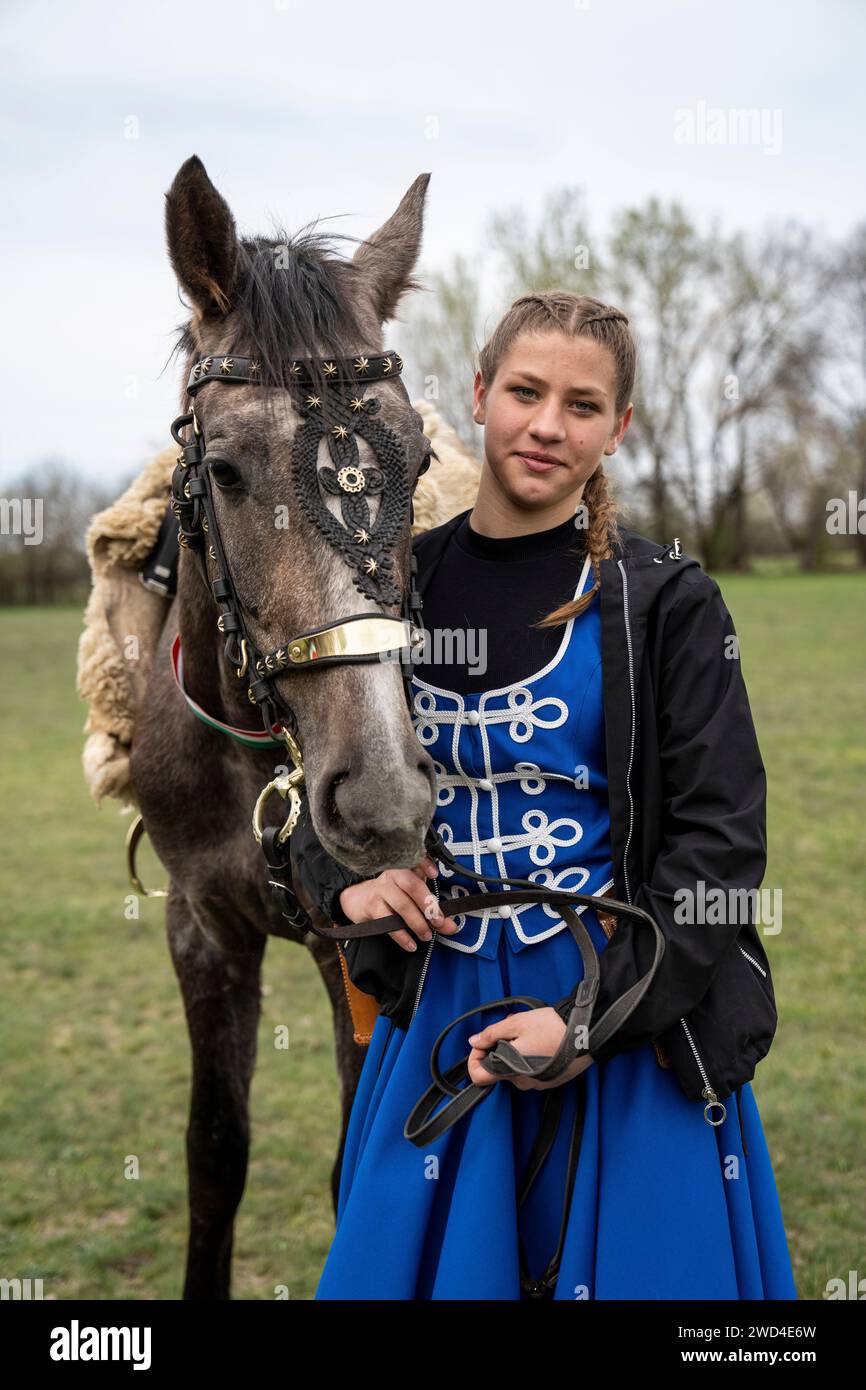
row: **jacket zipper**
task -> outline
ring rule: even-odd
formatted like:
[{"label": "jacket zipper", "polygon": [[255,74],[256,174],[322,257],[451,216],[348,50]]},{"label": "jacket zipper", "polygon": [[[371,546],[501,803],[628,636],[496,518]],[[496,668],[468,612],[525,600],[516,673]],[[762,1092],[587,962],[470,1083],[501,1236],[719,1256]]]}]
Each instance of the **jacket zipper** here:
[{"label": "jacket zipper", "polygon": [[[722,1124],[726,1117],[726,1106],[718,1100],[716,1093],[710,1085],[705,1069],[690,1031],[684,1017],[679,1020],[682,1025],[705,1084],[702,1093],[707,1103],[704,1109],[704,1118],[710,1125],[717,1126]],[[713,1120],[709,1113],[714,1107],[721,1110],[721,1118]]]},{"label": "jacket zipper", "polygon": [[634,805],[630,782],[630,775],[633,761],[636,725],[633,652],[629,618],[628,583],[625,569],[621,560],[617,562],[622,574],[624,617],[627,643],[629,681],[631,708],[631,737],[628,766],[626,776],[626,786],[629,802],[629,825],[623,857],[623,870],[627,899],[630,905],[632,901],[629,884],[627,858],[633,830],[634,814]]},{"label": "jacket zipper", "polygon": [[[418,1008],[423,987],[433,948],[435,944],[437,933],[435,928],[431,927],[432,933],[426,956],[419,981],[410,1022],[413,1020]],[[433,878],[434,890],[438,901],[441,901],[438,884],[438,878]]]},{"label": "jacket zipper", "polygon": [[741,947],[739,948],[744,957],[766,978],[767,972],[752,956]]},{"label": "jacket zipper", "polygon": [[[631,735],[629,759],[626,775],[626,786],[629,802],[629,825],[623,857],[623,872],[627,902],[632,905],[632,900],[628,875],[627,856],[633,831],[634,805],[630,782],[634,751],[636,726],[636,712],[633,651],[629,618],[628,584],[626,570],[620,559],[617,563],[622,575],[624,617],[627,643],[631,714]],[[726,1107],[719,1101],[715,1091],[711,1086],[702,1060],[684,1017],[679,1020],[684,1030],[704,1083],[702,1094],[707,1103],[703,1109],[706,1122],[714,1126],[722,1125],[726,1117]],[[710,1119],[710,1111],[715,1107],[721,1110],[721,1118],[717,1120]]]}]

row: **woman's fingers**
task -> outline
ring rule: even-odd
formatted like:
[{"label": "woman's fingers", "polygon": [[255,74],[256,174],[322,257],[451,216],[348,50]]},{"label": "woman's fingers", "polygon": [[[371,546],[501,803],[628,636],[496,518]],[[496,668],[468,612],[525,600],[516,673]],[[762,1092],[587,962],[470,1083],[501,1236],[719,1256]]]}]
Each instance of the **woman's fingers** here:
[{"label": "woman's fingers", "polygon": [[470,1080],[479,1085],[488,1085],[508,1078],[488,1072],[484,1069],[483,1064],[486,1052],[474,1046],[467,1061],[467,1069]]},{"label": "woman's fingers", "polygon": [[[457,929],[441,912],[436,894],[429,891],[426,880],[437,875],[439,866],[429,856],[412,868],[388,869],[377,877],[344,889],[339,902],[352,921],[372,920],[378,917],[399,915],[421,941],[431,941],[433,928],[449,932]],[[402,949],[413,952],[418,944],[407,930],[398,929],[387,933]]]},{"label": "woman's fingers", "polygon": [[468,1038],[469,1043],[474,1047],[488,1052],[498,1040],[503,1039],[512,1041],[520,1035],[520,1023],[522,1015],[516,1014],[503,1019],[480,1030]]},{"label": "woman's fingers", "polygon": [[[382,885],[381,895],[387,911],[378,914],[398,913],[421,940],[428,941],[432,934],[431,927],[423,912],[424,901],[427,895],[422,881],[410,870],[386,871],[386,882]],[[399,930],[388,934],[405,949],[414,950],[417,946],[407,932]]]},{"label": "woman's fingers", "polygon": [[[409,911],[404,911],[405,899],[399,905],[395,902],[393,910],[398,911],[422,940],[429,941],[431,936],[431,927],[449,934],[457,930],[455,924],[441,912],[437,896],[427,888],[422,866],[416,866],[416,870],[399,870],[387,871],[382,877],[387,879],[396,887],[402,890],[410,900]],[[393,933],[394,939],[408,940],[405,933]],[[421,874],[416,871],[422,869]]]},{"label": "woman's fingers", "polygon": [[417,951],[417,945],[407,931],[403,930],[400,930],[388,933],[392,940],[399,945],[403,949],[409,952]]},{"label": "woman's fingers", "polygon": [[[395,915],[403,918],[414,931],[429,938],[430,930],[423,916],[420,905],[415,906],[411,893],[424,897],[425,887],[411,869],[385,871],[375,879],[367,880],[345,888],[340,895],[340,905],[352,922],[362,922]],[[409,932],[398,929],[387,933],[403,950],[414,951],[418,947]]]},{"label": "woman's fingers", "polygon": [[486,1027],[470,1037],[471,1050],[467,1063],[467,1070],[471,1081],[483,1085],[502,1080],[510,1080],[511,1078],[494,1074],[486,1071],[482,1065],[487,1054],[499,1039],[514,1040],[518,1035],[519,1014],[511,1015],[500,1021]]}]

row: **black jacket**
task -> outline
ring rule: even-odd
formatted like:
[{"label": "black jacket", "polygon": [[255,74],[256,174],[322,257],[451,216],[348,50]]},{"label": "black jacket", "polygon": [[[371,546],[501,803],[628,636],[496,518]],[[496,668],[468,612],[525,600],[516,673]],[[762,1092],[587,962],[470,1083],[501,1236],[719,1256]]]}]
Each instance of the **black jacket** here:
[{"label": "black jacket", "polygon": [[[601,623],[603,694],[614,885],[613,896],[649,911],[665,934],[666,949],[648,993],[619,1031],[593,1054],[596,1062],[657,1040],[686,1093],[697,1100],[709,1087],[721,1101],[754,1075],[756,1064],[769,1051],[777,1021],[770,968],[755,921],[755,904],[766,866],[766,779],[737,652],[734,625],[715,581],[675,545],[664,547],[621,526],[623,544],[612,559],[601,562]],[[331,922],[347,923],[337,901],[342,888],[362,878],[326,855],[305,815],[293,834],[292,856],[306,892]],[[654,937],[621,921],[600,957],[601,984],[594,1014],[596,1019],[651,966]],[[422,596],[451,534],[469,510],[412,539],[418,562],[417,585]],[[698,905],[719,888],[728,907],[721,922],[682,922],[676,892],[689,889]]]}]

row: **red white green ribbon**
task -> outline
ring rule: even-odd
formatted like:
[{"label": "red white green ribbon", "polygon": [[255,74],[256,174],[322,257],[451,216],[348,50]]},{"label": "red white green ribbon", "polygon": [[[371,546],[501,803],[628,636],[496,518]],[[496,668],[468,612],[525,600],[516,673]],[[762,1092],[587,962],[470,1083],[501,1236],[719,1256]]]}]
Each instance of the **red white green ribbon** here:
[{"label": "red white green ribbon", "polygon": [[[191,711],[205,724],[230,736],[249,747],[267,747],[273,745],[285,745],[284,739],[275,734],[269,734],[263,729],[258,732],[237,727],[224,722],[207,713],[185,690],[183,682],[183,662],[181,648],[181,638],[179,632],[171,645],[171,661],[175,680]],[[272,731],[281,730],[281,724],[273,724]]]}]

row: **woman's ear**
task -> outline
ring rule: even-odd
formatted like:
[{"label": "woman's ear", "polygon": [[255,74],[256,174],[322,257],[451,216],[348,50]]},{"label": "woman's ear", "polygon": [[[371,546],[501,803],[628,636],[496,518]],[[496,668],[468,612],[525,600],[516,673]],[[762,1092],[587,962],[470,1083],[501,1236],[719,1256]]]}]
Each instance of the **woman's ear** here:
[{"label": "woman's ear", "polygon": [[473,387],[473,405],[472,412],[475,423],[481,425],[485,424],[486,391],[480,371],[476,371]]},{"label": "woman's ear", "polygon": [[605,455],[612,456],[621,442],[631,421],[633,413],[633,403],[630,402],[626,410],[615,422],[614,430],[604,451]]}]

